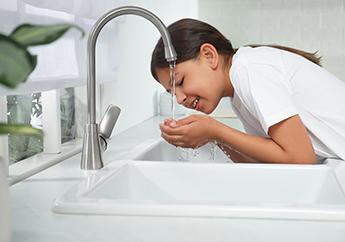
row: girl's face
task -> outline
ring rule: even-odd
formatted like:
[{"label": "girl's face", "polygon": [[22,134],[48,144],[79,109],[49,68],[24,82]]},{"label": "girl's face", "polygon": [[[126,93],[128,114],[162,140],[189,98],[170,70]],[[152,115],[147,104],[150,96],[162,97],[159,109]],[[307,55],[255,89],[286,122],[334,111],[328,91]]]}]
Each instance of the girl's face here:
[{"label": "girl's face", "polygon": [[[178,103],[188,108],[197,110],[207,114],[211,113],[217,106],[221,98],[227,94],[227,87],[226,82],[230,83],[228,76],[226,72],[218,62],[215,66],[214,58],[207,52],[205,56],[201,51],[199,58],[183,62],[176,65],[176,90],[176,98]],[[166,68],[159,68],[155,70],[160,83],[170,94],[173,90],[173,87],[170,81],[170,70],[167,66]]]}]

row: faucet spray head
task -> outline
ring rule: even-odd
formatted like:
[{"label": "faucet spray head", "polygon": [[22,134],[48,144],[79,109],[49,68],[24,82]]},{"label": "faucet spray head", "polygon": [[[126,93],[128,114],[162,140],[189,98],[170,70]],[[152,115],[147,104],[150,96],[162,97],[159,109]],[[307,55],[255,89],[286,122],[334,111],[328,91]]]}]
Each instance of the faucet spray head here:
[{"label": "faucet spray head", "polygon": [[169,63],[177,60],[177,55],[174,47],[172,46],[174,45],[168,45],[166,46],[165,47],[165,58]]}]

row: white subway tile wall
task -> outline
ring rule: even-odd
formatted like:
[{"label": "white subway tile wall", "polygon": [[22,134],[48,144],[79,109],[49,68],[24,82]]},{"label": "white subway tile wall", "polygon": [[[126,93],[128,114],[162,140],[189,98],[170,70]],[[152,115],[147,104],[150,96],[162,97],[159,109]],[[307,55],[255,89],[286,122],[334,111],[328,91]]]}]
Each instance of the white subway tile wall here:
[{"label": "white subway tile wall", "polygon": [[312,52],[318,51],[322,58],[322,63],[325,68],[341,79],[345,81],[345,0],[215,0],[211,1],[207,0],[199,0],[199,18],[202,20],[211,24],[220,30],[232,43],[234,47],[236,47],[247,44],[279,44],[301,49]]}]

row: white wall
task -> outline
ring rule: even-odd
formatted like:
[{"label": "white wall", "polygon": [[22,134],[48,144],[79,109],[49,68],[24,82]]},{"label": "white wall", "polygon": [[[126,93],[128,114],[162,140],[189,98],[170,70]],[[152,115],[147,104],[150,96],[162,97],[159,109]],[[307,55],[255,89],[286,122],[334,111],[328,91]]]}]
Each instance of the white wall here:
[{"label": "white wall", "polygon": [[[150,72],[150,59],[153,48],[159,37],[159,32],[149,21],[137,16],[125,16],[113,20],[104,27],[98,38],[96,52],[96,79],[98,83],[103,83],[99,89],[100,99],[96,104],[102,108],[98,108],[98,116],[102,115],[108,105],[112,103],[122,107],[122,112],[115,130],[118,133],[156,114],[156,103],[158,92],[164,91],[152,78]],[[167,25],[183,17],[197,17],[198,11],[198,0],[185,1],[181,0],[172,1],[168,0],[102,0],[98,1],[88,0],[63,0],[59,1],[49,0],[21,0],[11,1],[11,5],[5,0],[0,0],[0,28],[0,32],[9,33],[14,27],[23,22],[42,24],[61,22],[69,22],[77,24],[84,29],[87,34],[97,19],[110,10],[125,5],[134,5],[144,7],[156,14]],[[67,82],[66,86],[86,85],[86,49],[87,37],[80,39],[80,34],[75,31],[70,31],[60,40],[46,47],[40,47],[44,53],[39,55],[38,66],[26,84],[32,83],[38,79],[42,79],[39,85],[21,90],[16,89],[16,93],[46,90],[63,86],[62,82]],[[86,121],[86,104],[85,87],[76,88],[77,104],[77,111],[76,118],[81,128]],[[70,49],[58,44],[73,38],[74,42]],[[77,133],[82,136],[83,127]],[[66,79],[66,75],[72,77]],[[8,94],[7,89],[3,93]]]},{"label": "white wall", "polygon": [[235,47],[247,44],[278,44],[290,46],[312,52],[318,51],[322,57],[322,62],[323,66],[343,80],[345,80],[345,16],[344,12],[345,4],[345,0],[262,0],[258,1],[254,0],[216,0],[212,1],[206,0],[199,0],[199,18],[215,26],[228,37]]},{"label": "white wall", "polygon": [[[156,114],[157,95],[164,90],[152,77],[150,71],[150,64],[151,54],[155,44],[160,36],[158,30],[149,22],[145,19],[137,16],[127,16],[120,20],[119,28],[117,29],[118,37],[113,43],[119,53],[98,60],[101,62],[112,61],[117,61],[116,74],[112,82],[102,84],[101,93],[101,98],[102,114],[110,103],[117,105],[122,109],[119,120],[116,126],[114,134],[118,133],[151,117]],[[146,8],[158,16],[167,25],[183,17],[197,17],[198,9],[198,4],[197,0],[188,1],[178,0],[173,1],[165,0],[161,1],[147,0],[139,0],[133,1],[129,0],[126,4],[134,5]],[[111,38],[109,32],[104,34]],[[106,28],[104,32],[109,31]]]}]

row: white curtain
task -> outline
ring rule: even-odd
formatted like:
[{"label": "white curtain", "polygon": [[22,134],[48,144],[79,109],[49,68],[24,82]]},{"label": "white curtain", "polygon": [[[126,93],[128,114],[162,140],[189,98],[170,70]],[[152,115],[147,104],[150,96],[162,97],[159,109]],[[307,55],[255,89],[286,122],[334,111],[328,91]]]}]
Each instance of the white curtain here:
[{"label": "white curtain", "polygon": [[[0,86],[0,95],[10,95],[37,92],[66,87],[78,86],[86,84],[86,46],[88,33],[92,26],[99,17],[110,10],[126,4],[127,0],[101,0],[97,1],[87,0],[14,0],[10,1],[6,0],[0,0],[0,32],[7,33],[11,32],[16,26],[22,23],[41,24],[45,24],[60,23],[64,22],[73,23],[83,28],[86,34],[84,38],[81,38],[81,33],[74,29],[69,31],[58,40],[48,45],[39,46],[30,48],[30,52],[38,56],[38,64],[34,71],[26,82],[20,85],[15,89],[10,89]],[[118,29],[125,20],[125,17],[120,20],[115,20],[108,24],[99,36],[97,46],[97,81],[100,83],[116,80],[116,75],[119,58],[120,45],[116,44]]]}]

